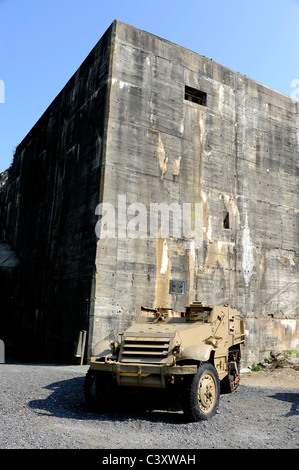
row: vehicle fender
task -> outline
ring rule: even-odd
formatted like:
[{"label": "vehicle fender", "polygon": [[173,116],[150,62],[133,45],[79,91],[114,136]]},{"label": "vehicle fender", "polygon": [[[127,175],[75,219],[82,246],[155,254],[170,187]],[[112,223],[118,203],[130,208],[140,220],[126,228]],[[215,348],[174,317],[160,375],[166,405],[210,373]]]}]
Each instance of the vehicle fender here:
[{"label": "vehicle fender", "polygon": [[179,356],[178,361],[187,360],[191,360],[202,361],[204,362],[209,360],[210,356],[212,350],[214,350],[212,346],[207,344],[194,344],[196,345],[191,345],[183,348],[182,352]]}]

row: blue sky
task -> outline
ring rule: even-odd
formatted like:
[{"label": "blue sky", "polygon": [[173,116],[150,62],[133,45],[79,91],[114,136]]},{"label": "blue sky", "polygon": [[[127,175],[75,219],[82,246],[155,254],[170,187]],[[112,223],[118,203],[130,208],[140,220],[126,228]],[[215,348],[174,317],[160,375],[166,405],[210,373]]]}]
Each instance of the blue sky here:
[{"label": "blue sky", "polygon": [[8,168],[12,160],[14,150],[60,91],[104,33],[115,18],[171,41],[209,58],[229,68],[290,96],[298,89],[299,100],[299,66],[298,62],[299,42],[299,0],[191,0],[185,1],[169,0],[0,0],[0,172]]}]

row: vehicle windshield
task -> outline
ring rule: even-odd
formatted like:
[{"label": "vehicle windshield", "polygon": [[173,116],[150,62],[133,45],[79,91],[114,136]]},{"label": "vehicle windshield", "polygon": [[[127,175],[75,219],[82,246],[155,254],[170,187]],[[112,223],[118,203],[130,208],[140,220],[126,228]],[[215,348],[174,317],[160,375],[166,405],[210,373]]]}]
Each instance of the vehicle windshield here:
[{"label": "vehicle windshield", "polygon": [[210,307],[205,306],[200,303],[194,303],[187,307],[186,310],[186,317],[187,321],[198,321],[203,323],[207,323],[211,322],[211,314],[212,308]]},{"label": "vehicle windshield", "polygon": [[186,308],[185,312],[176,311],[171,308],[151,308],[141,307],[140,311],[136,318],[136,322],[154,322],[156,323],[162,321],[169,323],[195,322],[207,323],[211,323],[211,317],[212,307],[205,306],[200,303],[195,302]]}]

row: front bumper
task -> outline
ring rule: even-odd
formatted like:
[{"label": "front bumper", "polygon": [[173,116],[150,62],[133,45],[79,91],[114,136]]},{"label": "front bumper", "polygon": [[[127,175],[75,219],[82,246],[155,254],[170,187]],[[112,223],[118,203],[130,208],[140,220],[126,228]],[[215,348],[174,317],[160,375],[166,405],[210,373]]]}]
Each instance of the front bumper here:
[{"label": "front bumper", "polygon": [[136,364],[132,363],[128,364],[123,364],[119,362],[103,363],[104,362],[91,361],[90,368],[98,371],[111,373],[117,381],[118,385],[123,386],[151,387],[154,388],[165,388],[167,380],[171,380],[174,376],[178,376],[196,374],[197,370],[197,365],[182,365],[184,366],[174,365],[175,366],[160,364]]}]

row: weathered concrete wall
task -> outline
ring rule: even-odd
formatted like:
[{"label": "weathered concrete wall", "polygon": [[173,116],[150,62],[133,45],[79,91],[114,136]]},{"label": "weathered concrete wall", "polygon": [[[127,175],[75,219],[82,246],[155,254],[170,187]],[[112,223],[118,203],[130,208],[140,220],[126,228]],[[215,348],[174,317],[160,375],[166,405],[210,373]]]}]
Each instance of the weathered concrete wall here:
[{"label": "weathered concrete wall", "polygon": [[[0,238],[8,241],[20,259],[19,274],[14,279],[13,308],[9,299],[1,310],[1,318],[12,325],[21,357],[73,360],[75,348],[80,330],[88,330],[90,301],[96,244],[94,211],[101,195],[101,181],[105,159],[106,114],[111,34],[111,27],[16,150],[6,187],[2,192],[1,201],[2,224]],[[2,270],[2,278],[7,278],[7,274]]]},{"label": "weathered concrete wall", "polygon": [[[263,358],[272,347],[298,348],[299,258],[299,239],[298,154],[299,134],[298,105],[289,98],[192,52],[147,33],[117,22],[113,52],[104,200],[118,207],[118,195],[126,195],[127,206],[134,202],[142,203],[149,211],[150,203],[201,203],[203,208],[203,246],[186,250],[183,237],[99,239],[96,260],[95,298],[93,346],[113,328],[118,330],[128,325],[137,305],[165,305],[179,309],[195,299],[211,304],[229,303],[237,307],[246,318],[248,336],[244,360],[249,364]],[[207,93],[206,107],[184,99],[186,85]],[[169,280],[185,280],[185,295],[169,294]],[[229,228],[224,228],[224,216],[229,212]]]},{"label": "weathered concrete wall", "polygon": [[[8,241],[20,261],[10,294],[14,303],[9,315],[2,311],[1,316],[10,319],[26,342],[30,337],[39,355],[42,351],[49,358],[72,358],[79,330],[88,329],[88,355],[96,351],[98,342],[113,329],[119,331],[129,325],[138,305],[181,308],[196,299],[208,304],[230,304],[238,308],[246,318],[247,340],[244,362],[248,364],[261,359],[274,347],[298,348],[299,248],[298,143],[298,104],[285,96],[181,47],[122,23],[115,21],[89,56],[18,148],[5,187],[0,194],[1,239]],[[199,204],[202,210],[202,245],[171,229],[168,237],[161,231],[150,237],[150,204],[176,204],[181,209],[185,203]],[[95,209],[100,202],[110,203],[115,215],[115,238],[97,238]],[[205,92],[206,100],[200,104],[185,99],[185,86]],[[184,293],[170,293],[170,281],[185,281]],[[147,224],[144,230],[140,216],[145,208]],[[123,217],[122,205],[132,212]],[[5,272],[6,283],[14,274]],[[131,203],[138,203],[133,213]]]}]

